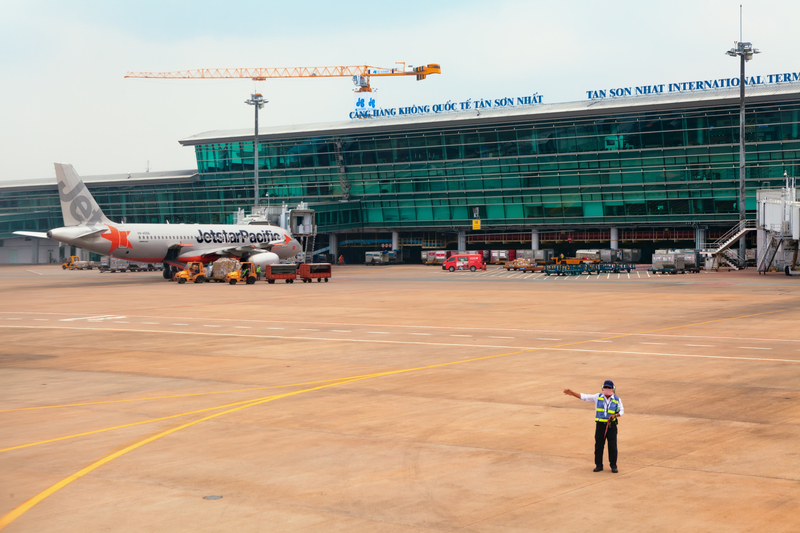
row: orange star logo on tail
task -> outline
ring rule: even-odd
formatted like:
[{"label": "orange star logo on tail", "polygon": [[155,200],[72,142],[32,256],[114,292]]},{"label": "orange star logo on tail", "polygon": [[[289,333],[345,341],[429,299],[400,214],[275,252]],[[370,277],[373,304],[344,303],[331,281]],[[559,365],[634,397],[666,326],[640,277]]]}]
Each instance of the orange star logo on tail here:
[{"label": "orange star logo on tail", "polygon": [[109,228],[110,232],[101,234],[101,237],[110,241],[111,247],[108,253],[111,253],[120,247],[131,249],[133,249],[129,242],[128,237],[131,231],[120,231],[116,228],[109,225],[105,226]]}]

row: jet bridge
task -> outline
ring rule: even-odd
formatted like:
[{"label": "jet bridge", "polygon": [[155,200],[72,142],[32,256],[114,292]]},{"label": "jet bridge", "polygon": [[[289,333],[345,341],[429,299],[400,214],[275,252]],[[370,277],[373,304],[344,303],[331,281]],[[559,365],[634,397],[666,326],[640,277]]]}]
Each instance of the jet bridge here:
[{"label": "jet bridge", "polygon": [[785,173],[786,181],[785,186],[780,189],[766,189],[757,191],[758,212],[757,217],[757,268],[759,273],[765,273],[771,271],[783,271],[788,275],[800,275],[798,269],[798,244],[800,240],[800,197],[797,190],[795,178],[788,178]]}]

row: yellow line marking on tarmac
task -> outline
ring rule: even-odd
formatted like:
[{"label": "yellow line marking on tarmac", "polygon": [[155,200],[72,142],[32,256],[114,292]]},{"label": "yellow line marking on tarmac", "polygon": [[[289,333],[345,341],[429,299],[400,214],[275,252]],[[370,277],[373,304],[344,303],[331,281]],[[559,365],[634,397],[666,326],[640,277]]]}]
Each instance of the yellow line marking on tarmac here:
[{"label": "yellow line marking on tarmac", "polygon": [[314,380],[316,381],[273,386],[217,391],[172,395],[125,399],[64,404],[43,406],[28,407],[2,410],[0,412],[8,412],[57,408],[118,403],[164,399],[187,397],[208,395],[266,390],[270,389],[309,385],[339,380],[341,378],[334,378],[326,380]]},{"label": "yellow line marking on tarmac", "polygon": [[[254,400],[222,412],[210,415],[164,431],[135,443],[95,461],[86,467],[62,480],[36,495],[5,515],[0,520],[0,531],[37,504],[59,490],[103,465],[150,442],[201,422],[263,403],[343,384],[378,377],[401,374],[415,371],[438,368],[471,362],[486,360],[535,351],[550,349],[561,348],[578,344],[584,344],[592,341],[577,341],[548,347],[526,349],[502,354],[497,354],[412,368],[369,374],[362,377],[344,378],[338,381],[315,387]],[[700,325],[778,313],[799,308],[792,308],[711,320],[651,330],[643,333],[649,333],[689,327]],[[598,340],[622,338],[633,334],[623,334]]]},{"label": "yellow line marking on tarmac", "polygon": [[77,472],[53,485],[28,500],[5,515],[0,520],[0,531],[47,497],[107,463],[140,447],[177,431],[220,416],[281,398],[350,382],[342,381],[313,388],[286,393],[250,402],[243,405],[201,418],[164,431],[136,442],[124,448],[95,461]]}]

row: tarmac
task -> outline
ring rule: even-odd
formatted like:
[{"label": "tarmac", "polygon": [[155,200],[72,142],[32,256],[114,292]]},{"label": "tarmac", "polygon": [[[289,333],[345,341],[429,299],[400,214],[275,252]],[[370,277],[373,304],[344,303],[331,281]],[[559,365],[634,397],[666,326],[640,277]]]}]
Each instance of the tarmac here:
[{"label": "tarmac", "polygon": [[[165,281],[159,273],[105,273],[61,270],[58,265],[0,266],[0,528],[10,532],[168,531],[173,532],[486,532],[611,530],[615,532],[738,531],[797,532],[800,522],[800,278],[746,271],[660,276],[642,271],[605,276],[549,277],[501,271],[448,273],[435,266],[335,267],[331,283],[178,284]],[[626,409],[619,426],[619,473],[593,472],[594,405],[562,394],[564,388],[595,394],[607,378],[613,380]]]}]

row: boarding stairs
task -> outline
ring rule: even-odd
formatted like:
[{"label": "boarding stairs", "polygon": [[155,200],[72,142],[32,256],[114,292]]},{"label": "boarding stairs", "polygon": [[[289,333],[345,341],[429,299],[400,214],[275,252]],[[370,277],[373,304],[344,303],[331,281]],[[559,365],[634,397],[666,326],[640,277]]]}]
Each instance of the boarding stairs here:
[{"label": "boarding stairs", "polygon": [[759,273],[763,273],[768,272],[784,239],[784,236],[775,234],[771,232],[767,232],[767,236],[768,242],[767,242],[758,258],[757,265],[757,269]]},{"label": "boarding stairs", "polygon": [[746,268],[746,260],[735,255],[726,253],[730,248],[749,232],[756,229],[756,220],[741,220],[738,224],[733,227],[715,242],[703,250],[703,255],[713,258],[713,268],[718,269],[721,262],[729,267],[737,270]]}]

